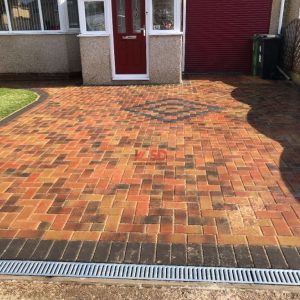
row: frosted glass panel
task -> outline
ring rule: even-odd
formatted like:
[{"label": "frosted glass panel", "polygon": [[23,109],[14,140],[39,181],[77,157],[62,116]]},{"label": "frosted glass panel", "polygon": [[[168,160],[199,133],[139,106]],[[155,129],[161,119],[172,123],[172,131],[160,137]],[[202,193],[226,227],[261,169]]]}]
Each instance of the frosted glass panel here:
[{"label": "frosted glass panel", "polygon": [[140,0],[132,0],[132,9],[133,27],[133,32],[138,33],[142,32],[141,31],[142,24],[141,23],[141,13],[140,4]]},{"label": "frosted glass panel", "polygon": [[126,33],[126,12],[125,1],[127,0],[117,0],[117,10],[118,28],[118,33]]},{"label": "frosted glass panel", "polygon": [[91,2],[85,2],[86,25],[86,30],[89,31],[105,31],[105,23],[104,6],[104,2],[102,1],[95,1]]}]

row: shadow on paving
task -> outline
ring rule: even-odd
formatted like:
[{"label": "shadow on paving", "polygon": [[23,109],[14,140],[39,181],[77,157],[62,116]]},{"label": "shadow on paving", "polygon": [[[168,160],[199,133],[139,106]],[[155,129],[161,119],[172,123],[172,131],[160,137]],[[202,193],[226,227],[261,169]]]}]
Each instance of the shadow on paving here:
[{"label": "shadow on paving", "polygon": [[[271,85],[266,84],[260,85],[255,85],[247,84],[239,86],[232,92],[232,96],[238,101],[249,105],[251,108],[247,116],[247,120],[249,124],[261,133],[278,142],[282,145],[283,149],[280,160],[279,167],[271,163],[267,165],[271,173],[279,171],[282,178],[292,195],[300,201],[300,90],[294,86],[281,82],[277,83],[283,87],[274,91]],[[271,155],[274,150],[271,145],[269,148],[265,147]],[[280,194],[279,188],[274,188],[273,193]]]}]

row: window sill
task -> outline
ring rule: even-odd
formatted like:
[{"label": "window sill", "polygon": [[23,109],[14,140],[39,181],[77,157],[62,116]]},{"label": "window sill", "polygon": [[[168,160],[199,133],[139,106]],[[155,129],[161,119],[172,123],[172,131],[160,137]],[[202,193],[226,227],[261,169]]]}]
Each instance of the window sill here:
[{"label": "window sill", "polygon": [[78,37],[107,37],[111,35],[108,33],[81,33],[83,34],[79,34]]},{"label": "window sill", "polygon": [[149,36],[182,36],[183,34],[183,32],[175,31],[169,31],[171,32],[165,31],[160,32],[158,31],[151,31],[150,33],[149,31]]},{"label": "window sill", "polygon": [[0,36],[10,36],[27,35],[63,35],[70,34],[70,35],[80,33],[77,31],[10,31],[12,32],[6,31],[0,31]]}]

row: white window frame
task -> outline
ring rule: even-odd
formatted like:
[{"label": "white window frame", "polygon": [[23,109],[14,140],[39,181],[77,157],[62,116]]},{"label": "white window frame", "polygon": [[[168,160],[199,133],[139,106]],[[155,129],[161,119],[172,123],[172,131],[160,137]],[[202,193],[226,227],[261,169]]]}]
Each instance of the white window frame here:
[{"label": "white window frame", "polygon": [[[68,7],[67,0],[57,0],[63,2],[63,10],[64,10],[62,14],[65,17],[63,17],[65,24],[65,28],[67,32],[72,33],[80,33],[80,18],[79,21],[79,26],[76,28],[70,28],[69,23],[69,18]],[[78,4],[79,0],[77,0],[77,4],[78,10],[79,8]],[[79,15],[79,10],[78,13]]]},{"label": "white window frame", "polygon": [[40,20],[41,29],[37,30],[12,30],[11,18],[9,9],[8,0],[4,0],[4,4],[6,11],[8,23],[8,30],[6,31],[0,31],[0,35],[27,35],[27,34],[31,35],[35,34],[40,35],[54,34],[71,33],[79,33],[79,27],[77,28],[69,28],[69,23],[67,7],[67,1],[65,0],[57,0],[58,2],[58,11],[59,15],[60,29],[58,30],[45,30],[44,28],[42,11],[41,6],[41,0],[38,0],[38,4]]},{"label": "white window frame", "polygon": [[157,30],[153,29],[153,1],[151,0],[150,7],[148,8],[150,17],[150,23],[149,34],[152,35],[174,35],[183,34],[181,30],[181,18],[182,18],[181,14],[182,0],[173,0],[174,2],[174,29],[170,30]]},{"label": "white window frame", "polygon": [[[108,1],[110,0],[78,0],[79,17],[80,25],[80,35],[83,36],[107,36],[110,34],[109,27],[109,21],[111,17],[108,12],[109,12],[109,8]],[[103,2],[104,6],[105,29],[104,31],[87,31],[86,24],[85,6],[85,2]]]}]

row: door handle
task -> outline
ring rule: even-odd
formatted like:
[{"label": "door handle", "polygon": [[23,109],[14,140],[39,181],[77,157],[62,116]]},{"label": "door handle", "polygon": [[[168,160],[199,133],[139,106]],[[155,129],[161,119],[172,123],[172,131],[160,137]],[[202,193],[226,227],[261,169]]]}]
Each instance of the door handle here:
[{"label": "door handle", "polygon": [[122,39],[129,40],[133,40],[137,38],[137,37],[133,35],[134,36],[123,36]]},{"label": "door handle", "polygon": [[146,31],[145,27],[144,27],[140,29],[143,34],[143,36],[146,36]]}]

